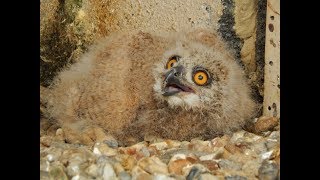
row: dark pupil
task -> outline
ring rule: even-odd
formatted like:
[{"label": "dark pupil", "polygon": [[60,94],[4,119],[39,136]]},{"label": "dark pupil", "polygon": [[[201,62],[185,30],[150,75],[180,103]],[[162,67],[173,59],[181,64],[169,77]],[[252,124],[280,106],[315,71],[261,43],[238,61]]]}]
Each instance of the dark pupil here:
[{"label": "dark pupil", "polygon": [[202,80],[203,78],[202,74],[201,76],[200,74],[198,77],[199,80]]}]

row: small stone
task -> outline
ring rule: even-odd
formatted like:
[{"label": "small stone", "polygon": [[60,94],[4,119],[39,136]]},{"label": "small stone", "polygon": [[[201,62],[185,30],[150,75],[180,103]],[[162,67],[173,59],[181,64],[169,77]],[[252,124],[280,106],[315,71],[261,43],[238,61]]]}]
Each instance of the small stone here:
[{"label": "small stone", "polygon": [[176,178],[170,177],[166,175],[160,174],[156,174],[153,176],[153,180],[176,180]]},{"label": "small stone", "polygon": [[154,143],[149,145],[150,147],[154,147],[158,150],[163,150],[167,148],[168,146],[169,145],[165,142],[156,142],[158,143]]},{"label": "small stone", "polygon": [[184,174],[182,172],[182,170],[184,167],[192,164],[191,162],[185,159],[176,159],[178,160],[171,161],[169,162],[168,167],[169,173],[178,174],[176,175],[180,175]]},{"label": "small stone", "polygon": [[105,141],[104,139],[103,142],[103,143],[107,144],[109,147],[113,148],[117,148],[119,145],[118,141],[112,136],[108,135],[104,136]]},{"label": "small stone", "polygon": [[221,159],[218,163],[219,167],[222,169],[226,169],[237,170],[241,170],[242,165],[233,161],[232,161],[225,159]]},{"label": "small stone", "polygon": [[243,141],[248,143],[252,143],[257,142],[257,141],[262,139],[263,137],[259,135],[257,135],[253,133],[247,132],[245,130],[244,135]]},{"label": "small stone", "polygon": [[47,155],[46,157],[49,162],[51,162],[55,161],[60,158],[60,157],[62,154],[62,149],[58,148],[52,148],[54,149],[50,149],[50,151]]},{"label": "small stone", "polygon": [[47,147],[50,147],[53,140],[52,136],[44,136],[40,137],[40,143],[43,145]]},{"label": "small stone", "polygon": [[225,150],[221,158],[224,159],[230,159],[231,155],[232,156],[234,155],[229,152],[230,151]]},{"label": "small stone", "polygon": [[261,158],[264,160],[269,160],[272,154],[273,154],[273,150],[266,152],[261,155]]},{"label": "small stone", "polygon": [[253,143],[262,138],[261,136],[255,134],[242,130],[240,131],[239,131],[233,134],[232,138],[231,136],[230,142],[236,145],[239,144],[249,144]]},{"label": "small stone", "polygon": [[194,164],[200,161],[198,157],[195,155],[191,153],[192,154],[188,154],[186,157],[186,161],[187,160],[193,164]]},{"label": "small stone", "polygon": [[226,135],[222,137],[220,138],[221,137],[217,137],[211,140],[211,143],[213,147],[224,147],[226,145],[230,138],[230,137]]},{"label": "small stone", "polygon": [[116,173],[118,174],[123,171],[125,171],[121,164],[120,163],[116,161],[117,162],[113,162],[113,167]]},{"label": "small stone", "polygon": [[150,156],[157,155],[161,154],[160,153],[159,149],[158,151],[157,148],[155,146],[151,146],[151,148],[149,145],[148,150],[150,154]]},{"label": "small stone", "polygon": [[201,174],[199,177],[200,180],[218,180],[222,179],[220,178],[208,173],[204,173],[206,174]]},{"label": "small stone", "polygon": [[169,149],[165,151],[165,152],[160,155],[160,158],[163,162],[168,163],[169,163],[170,160],[174,155],[179,154],[187,155],[196,159],[196,160],[199,159],[195,156],[201,156],[209,154],[210,153],[204,152],[202,152],[190,150],[182,148],[175,149],[175,148],[173,149]]},{"label": "small stone", "polygon": [[72,177],[71,180],[86,180],[90,178],[86,175],[80,174],[77,175]]},{"label": "small stone", "polygon": [[56,132],[59,127],[57,124],[53,124],[45,131],[47,131],[47,135],[52,136],[52,137],[56,135]]},{"label": "small stone", "polygon": [[270,135],[271,133],[271,131],[263,131],[265,132],[261,132],[260,135],[264,137],[266,137]]},{"label": "small stone", "polygon": [[109,158],[105,156],[102,156],[98,157],[95,164],[97,165],[97,171],[98,177],[102,177],[104,172],[105,164],[110,163]]},{"label": "small stone", "polygon": [[80,174],[84,169],[83,165],[87,163],[88,159],[88,155],[86,153],[83,149],[78,149],[80,150],[76,151],[68,156],[66,157],[65,157],[68,163],[65,164],[69,164],[67,166],[67,172],[69,176],[75,176]]},{"label": "small stone", "polygon": [[185,167],[183,170],[183,174],[186,175],[186,179],[189,180],[198,179],[201,173],[206,172],[207,170],[203,165],[199,164],[195,164],[195,165]]},{"label": "small stone", "polygon": [[52,154],[48,154],[47,157],[48,162],[53,162],[55,159],[53,155]]},{"label": "small stone", "polygon": [[48,172],[49,170],[50,164],[47,160],[43,159],[41,159],[40,162],[40,171]]},{"label": "small stone", "polygon": [[265,143],[265,139],[261,136],[256,135],[252,133],[241,131],[234,133],[234,134],[230,140],[230,143],[234,144],[235,146],[240,148],[242,153],[248,156],[256,156],[261,152],[265,152],[266,150]]},{"label": "small stone", "polygon": [[264,116],[260,117],[257,121],[254,126],[254,129],[256,133],[259,133],[272,130],[273,128],[277,126],[279,122],[277,118],[275,117],[267,117]]},{"label": "small stone", "polygon": [[151,180],[153,179],[151,175],[145,171],[140,167],[138,166],[134,166],[136,167],[133,167],[131,172],[132,178],[132,179],[137,180]]},{"label": "small stone", "polygon": [[124,169],[119,162],[115,162],[113,165],[113,167],[117,175],[119,176],[120,173],[121,175],[121,173],[126,171]]},{"label": "small stone", "polygon": [[266,146],[268,150],[269,150],[273,149],[279,145],[279,142],[277,140],[273,139],[267,139]]},{"label": "small stone", "polygon": [[234,133],[233,134],[231,138],[230,137],[230,142],[234,144],[240,140],[241,141],[244,137],[245,131],[240,130],[242,131],[238,131]]},{"label": "small stone", "polygon": [[106,179],[110,180],[115,179],[116,179],[116,173],[114,171],[113,167],[108,163],[106,163],[104,167],[103,174],[103,178]]},{"label": "small stone", "polygon": [[197,139],[192,139],[189,145],[188,146],[189,150],[191,150],[203,152],[211,152],[213,151],[213,147],[211,142],[209,141],[204,141]]},{"label": "small stone", "polygon": [[69,176],[75,176],[79,174],[80,174],[80,167],[78,163],[73,162],[69,164],[67,168],[67,172]]},{"label": "small stone", "polygon": [[73,161],[76,162],[82,163],[88,160],[92,161],[93,159],[93,155],[88,149],[84,148],[76,147],[69,148],[71,147],[67,148],[62,152],[61,158],[60,156],[59,160],[64,164],[68,164]]},{"label": "small stone", "polygon": [[245,174],[257,177],[258,173],[258,170],[261,164],[261,159],[257,158],[255,159],[246,159],[245,158],[244,163],[242,167],[241,172],[246,172],[243,174]]},{"label": "small stone", "polygon": [[131,180],[132,179],[130,175],[130,174],[125,171],[123,171],[119,173],[118,176],[120,180]]},{"label": "small stone", "polygon": [[50,180],[49,173],[44,171],[40,171],[40,179],[43,180]]},{"label": "small stone", "polygon": [[202,156],[199,158],[201,162],[202,161],[208,160],[219,159],[221,157],[224,151],[224,149],[225,148],[221,147],[217,149],[214,153]]},{"label": "small stone", "polygon": [[205,166],[205,167],[211,171],[213,171],[219,169],[218,163],[215,161],[205,160],[207,161],[201,161],[200,163]]},{"label": "small stone", "polygon": [[278,167],[280,167],[280,154],[278,155],[274,158],[274,160]]},{"label": "small stone", "polygon": [[65,139],[63,130],[60,128],[56,130],[56,134],[55,135],[56,139],[61,140],[59,141],[64,141],[64,139]]},{"label": "small stone", "polygon": [[79,180],[80,179],[80,175],[75,175],[77,176],[74,176],[70,179],[73,180]]},{"label": "small stone", "polygon": [[280,131],[273,131],[269,136],[268,138],[275,140],[279,142],[280,142]]},{"label": "small stone", "polygon": [[[138,143],[133,145],[127,148],[129,150],[127,151],[134,150],[136,152],[141,150],[142,148],[147,147],[148,143],[147,145],[147,142],[140,142]],[[129,152],[128,154],[130,154]]]},{"label": "small stone", "polygon": [[174,154],[170,160],[170,162],[181,159],[186,159],[186,155],[184,154],[179,154],[181,153],[177,154]]},{"label": "small stone", "polygon": [[137,162],[135,158],[131,156],[127,155],[123,155],[123,156],[120,161],[120,162],[122,166],[125,170],[130,170],[135,166]]},{"label": "small stone", "polygon": [[142,158],[138,163],[138,167],[139,165],[142,169],[151,174],[157,173],[164,174],[168,174],[168,170],[167,165],[162,162],[158,157],[152,156],[153,157],[148,157]]},{"label": "small stone", "polygon": [[225,180],[247,180],[247,178],[242,176],[236,175],[232,176],[227,176],[226,175]]},{"label": "small stone", "polygon": [[106,144],[110,147],[113,148],[117,148],[119,144],[118,143],[116,140],[105,140],[102,142]]},{"label": "small stone", "polygon": [[146,136],[145,134],[144,141],[147,142],[148,142],[152,144],[153,143],[162,142],[163,140],[163,139],[156,136],[151,135],[147,134]]},{"label": "small stone", "polygon": [[[254,143],[250,144],[252,145],[247,148],[250,149],[251,155],[256,156],[257,156],[264,153],[268,151],[268,149],[266,145],[266,139],[264,138],[262,138],[260,139]],[[243,152],[246,153],[247,149]]]},{"label": "small stone", "polygon": [[144,147],[142,147],[139,152],[143,157],[149,157],[150,156],[150,152],[149,152],[148,148]]},{"label": "small stone", "polygon": [[185,148],[189,147],[190,142],[188,141],[182,141],[180,145],[180,148]]},{"label": "small stone", "polygon": [[104,164],[109,162],[109,158],[106,156],[102,156],[104,155],[100,156],[99,156],[96,161],[96,164],[101,165],[105,166],[104,165]]},{"label": "small stone", "polygon": [[86,168],[85,172],[89,175],[95,177],[99,176],[98,175],[98,166],[96,164],[92,164],[87,168]]},{"label": "small stone", "polygon": [[165,141],[167,144],[169,149],[170,148],[178,148],[182,143],[180,141],[174,140],[167,140]]},{"label": "small stone", "polygon": [[227,144],[224,148],[229,152],[232,154],[239,153],[242,151],[241,148],[238,147],[231,143]]},{"label": "small stone", "polygon": [[258,174],[259,179],[268,180],[273,180],[278,179],[279,170],[278,166],[274,163],[272,162],[264,161],[260,167],[258,173],[259,171],[259,176]]},{"label": "small stone", "polygon": [[200,161],[212,160],[215,159],[215,154],[210,154],[202,156],[198,159],[200,159]]},{"label": "small stone", "polygon": [[52,166],[49,171],[49,175],[50,179],[68,180],[68,178],[64,171],[62,166]]},{"label": "small stone", "polygon": [[93,149],[93,153],[99,156],[101,155],[110,156],[115,156],[117,154],[117,150],[109,147],[107,144],[98,142],[96,143],[95,144]]}]

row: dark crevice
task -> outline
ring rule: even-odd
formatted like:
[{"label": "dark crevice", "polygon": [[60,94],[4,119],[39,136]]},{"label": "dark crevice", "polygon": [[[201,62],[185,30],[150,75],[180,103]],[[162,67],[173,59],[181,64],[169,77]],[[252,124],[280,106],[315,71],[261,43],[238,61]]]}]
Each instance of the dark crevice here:
[{"label": "dark crevice", "polygon": [[223,15],[221,17],[218,22],[219,24],[218,32],[222,38],[226,41],[228,46],[233,50],[235,51],[235,57],[238,64],[243,68],[244,68],[244,64],[241,60],[241,56],[240,52],[243,45],[243,40],[237,36],[233,27],[235,25],[234,14],[234,1],[232,0],[222,0],[222,3],[224,7],[223,11]]},{"label": "dark crevice", "polygon": [[262,86],[263,88],[264,79],[264,75],[265,55],[265,36],[266,24],[265,26],[266,20],[266,16],[267,0],[258,0],[257,15],[257,23],[256,40],[255,44],[256,48],[256,52],[255,56],[257,68],[256,72],[258,78],[255,84],[256,84],[255,90],[256,88],[255,98],[258,102],[262,103],[263,101],[263,97],[259,92],[263,91]]},{"label": "dark crevice", "polygon": [[[252,94],[253,98],[259,103],[263,103],[263,93],[264,71],[265,37],[266,8],[266,0],[258,0],[257,15],[257,26],[255,48],[256,46],[256,52],[255,56],[257,68],[256,72],[255,72],[258,78],[254,82],[250,84],[253,91]],[[234,50],[236,62],[244,69],[244,65],[241,59],[241,55],[240,53],[244,42],[243,39],[239,38],[236,34],[235,30],[233,28],[235,24],[234,15],[234,0],[221,0],[224,7],[223,14],[218,22],[219,26],[218,32],[227,43],[230,49]],[[246,75],[249,77],[249,74]]]}]

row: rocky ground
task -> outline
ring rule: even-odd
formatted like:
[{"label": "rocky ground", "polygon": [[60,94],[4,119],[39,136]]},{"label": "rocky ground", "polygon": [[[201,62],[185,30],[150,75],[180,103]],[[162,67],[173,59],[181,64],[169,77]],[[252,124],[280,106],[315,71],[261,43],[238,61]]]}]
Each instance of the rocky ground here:
[{"label": "rocky ground", "polygon": [[135,179],[139,180],[152,179],[160,180],[175,179],[221,179],[234,180],[257,179],[269,180],[274,179],[279,179],[280,171],[280,129],[279,120],[271,117],[260,117],[251,129],[253,133],[242,130],[230,135],[226,135],[209,140],[193,139],[190,141],[181,141],[165,139],[153,139],[146,141],[140,142],[129,147],[119,147],[117,141],[112,141],[96,142],[92,147],[65,143],[63,136],[63,130],[52,126],[50,128],[43,126],[40,130],[40,179],[70,179],[74,180],[95,179],[117,179],[124,180]]}]

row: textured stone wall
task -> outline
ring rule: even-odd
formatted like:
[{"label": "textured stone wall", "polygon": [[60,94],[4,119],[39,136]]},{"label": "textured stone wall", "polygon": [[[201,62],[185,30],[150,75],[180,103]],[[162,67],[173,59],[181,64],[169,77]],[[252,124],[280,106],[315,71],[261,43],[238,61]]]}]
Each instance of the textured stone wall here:
[{"label": "textured stone wall", "polygon": [[67,65],[77,61],[80,55],[87,50],[88,46],[96,40],[113,32],[118,31],[129,31],[133,29],[139,29],[145,31],[179,31],[185,29],[203,28],[216,30],[227,41],[231,48],[235,49],[236,59],[244,68],[250,80],[251,85],[255,91],[255,96],[262,103],[263,89],[264,44],[266,0],[201,0],[197,1],[191,0],[178,1],[170,0],[162,1],[164,0],[41,0],[40,9],[40,79],[41,85],[45,86],[49,85],[52,79],[60,69]]}]

